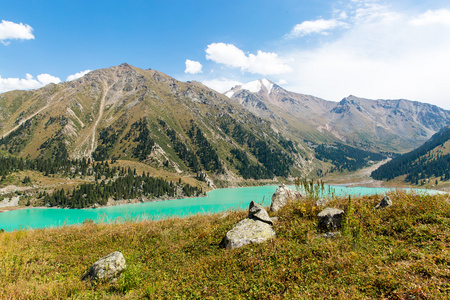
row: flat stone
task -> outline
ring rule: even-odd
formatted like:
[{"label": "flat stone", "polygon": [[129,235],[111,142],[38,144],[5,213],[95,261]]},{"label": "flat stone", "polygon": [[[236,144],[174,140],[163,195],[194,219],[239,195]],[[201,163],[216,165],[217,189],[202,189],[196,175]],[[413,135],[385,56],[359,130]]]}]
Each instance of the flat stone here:
[{"label": "flat stone", "polygon": [[258,204],[253,201],[252,200],[249,206],[249,211],[248,218],[251,218],[256,219],[269,224],[272,225],[273,225],[273,221],[272,220],[269,216],[267,212],[262,206]]}]

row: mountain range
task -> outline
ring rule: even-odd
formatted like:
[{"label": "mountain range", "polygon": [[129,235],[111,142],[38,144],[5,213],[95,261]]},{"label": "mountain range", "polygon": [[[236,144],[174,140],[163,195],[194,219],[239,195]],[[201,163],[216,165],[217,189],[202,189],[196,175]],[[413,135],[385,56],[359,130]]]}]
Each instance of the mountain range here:
[{"label": "mountain range", "polygon": [[323,171],[350,171],[368,165],[390,153],[406,152],[417,147],[450,122],[450,112],[432,105],[405,100],[370,100],[350,96],[337,103],[311,96],[290,92],[266,79],[235,87],[223,95],[197,82],[181,82],[156,70],[144,70],[125,64],[117,66],[93,71],[78,79],[58,84],[52,84],[37,90],[7,92],[0,95],[0,151],[25,158],[72,159],[86,158],[100,161],[109,159],[134,160],[178,174],[194,174],[205,181],[209,176],[215,181],[233,182],[248,179],[267,179],[314,174],[321,175]]},{"label": "mountain range", "polygon": [[237,86],[225,93],[230,98],[237,101],[250,111],[259,116],[271,120],[286,131],[305,140],[313,142],[321,141],[328,142],[338,141],[363,149],[379,152],[407,152],[419,146],[429,139],[432,135],[450,123],[450,111],[438,107],[434,105],[401,99],[397,100],[370,100],[350,95],[339,102],[328,101],[313,96],[290,92],[264,78],[241,86]]}]

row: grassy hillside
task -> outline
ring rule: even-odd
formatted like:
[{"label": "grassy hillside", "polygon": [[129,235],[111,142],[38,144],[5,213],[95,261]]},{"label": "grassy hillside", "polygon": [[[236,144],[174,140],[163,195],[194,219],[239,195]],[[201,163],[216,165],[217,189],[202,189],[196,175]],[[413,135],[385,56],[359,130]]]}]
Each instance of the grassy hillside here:
[{"label": "grassy hillside", "polygon": [[[448,195],[432,196],[392,194],[393,206],[384,210],[372,211],[381,196],[334,200],[329,206],[345,209],[347,216],[346,226],[341,237],[330,239],[321,238],[317,229],[316,216],[320,209],[313,205],[313,200],[294,203],[278,212],[279,220],[274,227],[278,238],[266,243],[230,250],[219,249],[218,245],[225,233],[246,216],[246,211],[230,212],[225,218],[219,214],[158,221],[128,222],[113,224],[95,224],[87,221],[83,225],[41,230],[24,230],[0,233],[0,299],[133,299],[137,298],[160,299],[341,299],[446,299],[450,291],[450,255],[449,248],[450,204]],[[95,260],[117,250],[124,254],[128,268],[116,283],[98,282],[81,282],[80,277]]]}]

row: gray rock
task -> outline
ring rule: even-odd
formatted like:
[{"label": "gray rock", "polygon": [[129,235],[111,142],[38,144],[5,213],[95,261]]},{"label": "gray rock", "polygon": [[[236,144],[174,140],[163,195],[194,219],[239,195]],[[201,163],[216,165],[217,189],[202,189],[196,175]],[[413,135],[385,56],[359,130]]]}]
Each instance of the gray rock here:
[{"label": "gray rock", "polygon": [[279,210],[279,209],[287,204],[289,200],[296,199],[300,199],[298,198],[304,197],[300,192],[289,189],[285,184],[281,184],[277,189],[274,194],[273,194],[271,203],[270,210],[275,212]]},{"label": "gray rock", "polygon": [[267,212],[262,206],[258,204],[253,201],[252,200],[249,206],[249,211],[248,218],[252,219],[256,219],[269,224],[273,226],[273,222],[269,216]]},{"label": "gray rock", "polygon": [[328,232],[321,235],[319,236],[326,239],[330,239],[338,237],[342,236],[341,235],[341,233],[337,231],[338,232]]},{"label": "gray rock", "polygon": [[382,200],[376,205],[374,209],[378,209],[388,207],[392,205],[392,202],[389,196],[384,196]]},{"label": "gray rock", "polygon": [[343,217],[344,213],[344,211],[339,209],[333,208],[326,208],[323,210],[317,215],[319,220],[319,228],[323,230],[330,231],[338,229],[340,229],[341,225],[341,221]]},{"label": "gray rock", "polygon": [[318,199],[316,202],[315,200],[315,205],[318,206],[324,206],[330,201],[329,199],[322,198]]},{"label": "gray rock", "polygon": [[220,247],[228,249],[233,249],[244,246],[249,244],[253,244],[260,243],[275,237],[276,236],[275,232],[270,224],[261,221],[257,219],[250,218],[246,218],[235,225],[235,226],[232,230],[228,231],[224,238],[221,240]]},{"label": "gray rock", "polygon": [[119,275],[123,271],[126,269],[126,263],[123,255],[120,251],[116,251],[100,259],[93,264],[89,269],[81,278],[81,280],[92,279],[113,279]]}]

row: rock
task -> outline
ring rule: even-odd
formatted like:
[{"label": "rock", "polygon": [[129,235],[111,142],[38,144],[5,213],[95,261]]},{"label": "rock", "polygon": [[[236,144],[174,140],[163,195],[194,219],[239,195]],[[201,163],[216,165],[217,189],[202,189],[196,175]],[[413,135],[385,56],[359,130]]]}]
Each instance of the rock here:
[{"label": "rock", "polygon": [[318,206],[324,206],[331,200],[327,199],[322,198],[318,199],[316,202],[315,200],[315,205]]},{"label": "rock", "polygon": [[330,231],[338,229],[341,227],[341,221],[344,214],[344,211],[339,209],[333,208],[326,208],[323,210],[317,215],[319,220],[319,228],[323,230]]},{"label": "rock", "polygon": [[89,269],[81,278],[81,280],[92,279],[113,279],[119,275],[123,271],[126,269],[126,263],[123,255],[120,251],[116,251],[100,259],[93,264]]},{"label": "rock", "polygon": [[287,204],[288,200],[293,199],[298,199],[304,196],[301,193],[288,188],[285,184],[281,184],[277,189],[274,194],[273,194],[271,203],[270,210],[275,212],[279,210],[279,209]]},{"label": "rock", "polygon": [[271,217],[272,222],[275,223],[279,221],[279,217]]},{"label": "rock", "polygon": [[219,246],[223,248],[230,249],[241,247],[248,244],[254,244],[263,242],[276,236],[275,232],[272,227],[273,223],[266,210],[260,205],[252,201],[249,206],[249,210],[248,217],[235,225],[234,228],[227,232],[225,236],[222,240]]},{"label": "rock", "polygon": [[252,219],[256,219],[269,224],[273,226],[273,222],[269,216],[267,212],[262,206],[258,204],[253,201],[252,200],[249,206],[249,211],[248,218]]},{"label": "rock", "polygon": [[221,219],[226,218],[229,214],[227,211],[226,213],[225,213],[221,216],[218,218]]},{"label": "rock", "polygon": [[275,232],[270,224],[261,221],[257,219],[247,218],[234,225],[236,226],[233,229],[227,232],[227,233],[220,243],[220,247],[228,249],[233,249],[244,246],[250,244],[254,244],[263,242],[276,236]]},{"label": "rock", "polygon": [[337,231],[338,232],[328,232],[318,236],[323,238],[327,239],[330,239],[338,237],[342,236],[341,235],[341,233]]},{"label": "rock", "polygon": [[376,205],[374,209],[378,209],[388,207],[392,205],[392,202],[389,196],[384,196],[382,200]]}]

